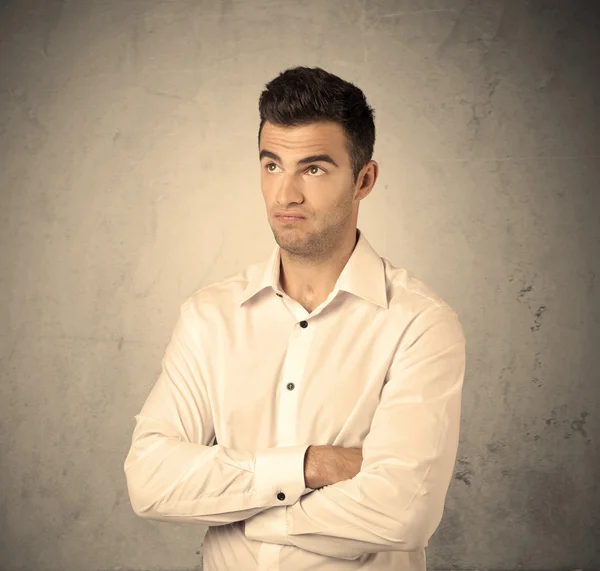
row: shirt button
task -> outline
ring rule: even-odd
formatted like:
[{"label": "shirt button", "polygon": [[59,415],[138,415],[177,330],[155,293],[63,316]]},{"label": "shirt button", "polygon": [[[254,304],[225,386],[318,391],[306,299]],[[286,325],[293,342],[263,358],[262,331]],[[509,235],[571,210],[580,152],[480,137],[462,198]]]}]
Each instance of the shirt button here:
[{"label": "shirt button", "polygon": [[277,494],[277,498],[282,501],[285,500],[285,494],[282,492],[280,492]]},{"label": "shirt button", "polygon": [[275,294],[279,297],[283,297],[282,294],[278,293]]},{"label": "shirt button", "polygon": [[287,389],[291,391],[295,388],[295,387],[294,383],[291,382],[287,384]]},{"label": "shirt button", "polygon": [[306,328],[308,325],[307,321],[302,321],[301,320],[300,325],[302,328]]}]

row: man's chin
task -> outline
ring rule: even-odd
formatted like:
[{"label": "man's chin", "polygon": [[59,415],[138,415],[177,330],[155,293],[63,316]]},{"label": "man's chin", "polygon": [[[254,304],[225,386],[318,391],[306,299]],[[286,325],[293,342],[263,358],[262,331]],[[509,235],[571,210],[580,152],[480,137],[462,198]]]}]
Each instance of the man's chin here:
[{"label": "man's chin", "polygon": [[297,239],[281,238],[280,236],[274,235],[277,243],[281,249],[288,251],[293,254],[303,254],[306,249],[305,245],[306,241],[302,239]]}]

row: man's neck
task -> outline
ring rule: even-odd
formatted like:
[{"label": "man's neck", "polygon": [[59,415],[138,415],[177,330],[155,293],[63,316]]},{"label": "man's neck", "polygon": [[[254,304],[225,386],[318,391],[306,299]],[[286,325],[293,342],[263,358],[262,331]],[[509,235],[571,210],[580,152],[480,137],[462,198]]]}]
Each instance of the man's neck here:
[{"label": "man's neck", "polygon": [[321,263],[314,263],[310,265],[295,265],[285,256],[285,252],[281,250],[280,275],[280,283],[283,290],[288,296],[302,304],[321,304],[332,291],[341,273],[352,255],[358,241],[358,229],[355,234],[355,240],[350,250],[343,253],[340,258],[325,260]]}]

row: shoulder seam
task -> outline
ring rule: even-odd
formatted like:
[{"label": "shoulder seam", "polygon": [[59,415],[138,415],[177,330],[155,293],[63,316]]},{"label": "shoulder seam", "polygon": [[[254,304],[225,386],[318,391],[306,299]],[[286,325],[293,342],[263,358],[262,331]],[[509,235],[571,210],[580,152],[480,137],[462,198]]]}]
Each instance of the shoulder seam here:
[{"label": "shoulder seam", "polygon": [[444,301],[440,301],[436,300],[421,292],[411,289],[407,287],[403,284],[392,280],[392,285],[403,288],[406,291],[412,294],[417,295],[433,303],[435,307],[448,307],[449,309],[453,309],[448,303]]}]

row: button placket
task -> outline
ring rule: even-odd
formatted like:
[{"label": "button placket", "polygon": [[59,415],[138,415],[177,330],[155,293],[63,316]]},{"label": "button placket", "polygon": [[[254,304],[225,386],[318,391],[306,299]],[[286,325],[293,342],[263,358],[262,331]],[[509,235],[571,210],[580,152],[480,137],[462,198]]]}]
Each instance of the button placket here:
[{"label": "button placket", "polygon": [[[286,388],[290,391],[294,390],[295,386],[296,385],[292,382],[289,382],[286,386]],[[306,328],[308,324],[307,321],[304,320],[300,322],[300,326],[303,328]]]},{"label": "button placket", "polygon": [[[289,419],[295,416],[295,408],[297,404],[297,400],[291,392],[296,389],[296,383],[289,381],[285,386],[288,392],[284,391],[281,395],[281,399],[280,404],[283,410],[292,413],[288,415],[284,414],[281,418],[286,418],[285,422],[280,423],[278,436],[280,441],[293,443],[294,421],[290,423]],[[301,362],[306,356],[307,348],[310,343],[310,339],[315,332],[299,333],[297,329],[292,331],[292,338],[286,358],[294,362]],[[288,367],[284,365],[284,375],[288,377],[294,375],[298,375],[302,378],[302,370],[297,370],[299,367]],[[306,330],[308,326],[308,321],[305,319],[295,324]],[[286,497],[285,492],[279,491],[276,497],[282,503]]]}]

